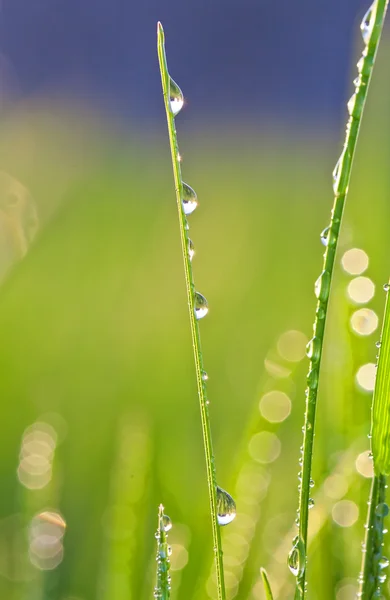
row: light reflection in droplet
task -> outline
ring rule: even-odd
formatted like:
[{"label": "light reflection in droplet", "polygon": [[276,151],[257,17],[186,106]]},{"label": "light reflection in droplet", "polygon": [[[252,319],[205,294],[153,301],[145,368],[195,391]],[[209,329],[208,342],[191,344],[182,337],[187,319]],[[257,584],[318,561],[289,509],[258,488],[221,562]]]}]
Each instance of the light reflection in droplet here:
[{"label": "light reflection in droplet", "polygon": [[352,330],[358,334],[363,336],[370,335],[377,329],[379,320],[377,314],[371,309],[366,308],[362,308],[354,312],[351,317],[350,322]]},{"label": "light reflection in droplet", "polygon": [[366,391],[370,392],[374,390],[376,374],[376,365],[373,363],[368,363],[361,366],[358,371],[356,375],[356,381],[360,388]]},{"label": "light reflection in droplet", "polygon": [[304,333],[296,330],[290,330],[282,334],[279,338],[277,344],[277,349],[281,357],[290,362],[298,362],[305,357],[306,347],[308,340]]},{"label": "light reflection in droplet", "polygon": [[334,505],[332,509],[332,517],[335,523],[342,527],[349,527],[353,525],[357,520],[359,516],[359,509],[356,503],[352,501],[348,500],[341,500]]},{"label": "light reflection in droplet", "polygon": [[362,476],[368,478],[372,478],[374,474],[373,461],[369,449],[367,451],[360,453],[356,459],[355,463],[356,469]]},{"label": "light reflection in droplet", "polygon": [[351,280],[348,286],[347,291],[349,298],[355,303],[359,304],[363,304],[369,302],[373,297],[375,293],[375,285],[369,277],[360,276]]},{"label": "light reflection in droplet", "polygon": [[260,412],[265,419],[272,423],[279,423],[285,420],[290,415],[291,409],[291,400],[283,391],[274,390],[265,394],[261,399],[259,405]]},{"label": "light reflection in droplet", "polygon": [[281,450],[281,443],[278,437],[273,433],[267,431],[263,431],[254,435],[249,442],[248,449],[250,456],[257,462],[266,464],[274,461],[279,457]]},{"label": "light reflection in droplet", "polygon": [[367,254],[363,250],[356,248],[352,248],[344,253],[341,262],[343,268],[345,272],[351,275],[359,275],[363,273],[367,268],[369,264],[369,259]]}]

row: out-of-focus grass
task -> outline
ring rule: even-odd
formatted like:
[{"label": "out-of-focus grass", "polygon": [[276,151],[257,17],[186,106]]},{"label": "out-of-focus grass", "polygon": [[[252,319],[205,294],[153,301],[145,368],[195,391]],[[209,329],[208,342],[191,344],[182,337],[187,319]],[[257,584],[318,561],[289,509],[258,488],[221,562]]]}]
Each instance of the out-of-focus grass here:
[{"label": "out-of-focus grass", "polygon": [[[169,158],[165,140],[142,140],[74,110],[60,110],[54,103],[38,102],[6,117],[0,142],[1,167],[30,190],[42,226],[24,261],[16,264],[2,284],[0,295],[0,395],[2,399],[2,434],[0,442],[0,597],[12,600],[36,598],[71,600],[150,598],[154,583],[155,506],[164,502],[174,523],[172,531],[172,598],[204,598],[212,557],[204,461]],[[269,373],[263,364],[284,331],[301,330],[309,339],[314,302],[313,285],[321,264],[319,233],[327,223],[331,200],[331,172],[338,148],[320,129],[307,135],[292,126],[290,132],[253,134],[203,131],[182,138],[184,177],[196,190],[201,204],[191,220],[191,236],[197,250],[194,261],[197,288],[208,297],[211,312],[201,324],[220,485],[236,495],[237,457],[248,442],[247,425],[264,392],[282,388],[292,400],[292,413],[279,427],[262,421],[264,429],[276,434],[281,442],[281,454],[272,464],[263,466],[266,483],[257,529],[244,513],[250,504],[238,506],[234,540],[226,527],[222,534],[226,544],[252,543],[246,562],[231,566],[228,587],[242,598],[262,598],[259,567],[265,564],[280,598],[287,598],[292,578],[276,552],[295,520],[299,447],[304,405],[305,364],[299,363],[291,377],[281,379]],[[311,512],[314,530],[318,519],[322,524],[313,540],[309,583],[311,600],[327,600],[336,596],[335,587],[353,585],[358,572],[369,481],[343,460],[351,444],[361,444],[356,453],[368,449],[370,395],[357,389],[354,378],[360,365],[374,361],[377,333],[361,338],[350,332],[349,320],[354,309],[345,291],[350,278],[339,270],[335,284],[320,393],[313,498],[340,463],[346,474],[324,489],[326,511],[320,513],[321,498]],[[368,305],[376,311],[382,310],[381,286],[389,277],[389,110],[390,91],[384,43],[374,79],[343,226],[341,252],[353,247],[363,248],[371,258],[367,274],[377,285],[377,294]],[[24,429],[37,420],[53,419],[55,413],[64,430],[55,451],[52,483],[38,491],[20,485],[16,474]],[[54,570],[44,571],[28,566],[25,529],[33,514],[49,509],[61,512],[66,521],[63,561]],[[335,503],[346,500],[356,503],[360,516],[350,527],[339,527],[332,512]],[[272,361],[287,366],[274,349]]]}]

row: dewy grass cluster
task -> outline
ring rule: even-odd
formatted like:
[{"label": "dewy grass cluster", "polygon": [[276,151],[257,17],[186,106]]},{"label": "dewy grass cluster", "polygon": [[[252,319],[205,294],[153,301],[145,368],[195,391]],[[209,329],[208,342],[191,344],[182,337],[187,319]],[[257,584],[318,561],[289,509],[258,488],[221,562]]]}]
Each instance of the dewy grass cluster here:
[{"label": "dewy grass cluster", "polygon": [[[322,272],[315,284],[317,303],[312,337],[306,349],[310,364],[307,379],[305,416],[300,464],[299,485],[298,531],[288,556],[288,567],[296,579],[294,600],[304,600],[306,593],[306,581],[309,509],[314,505],[309,493],[314,484],[311,477],[318,388],[328,306],[341,224],[362,117],[389,0],[375,0],[365,15],[361,24],[364,49],[357,66],[358,70],[354,84],[355,90],[347,105],[349,114],[344,145],[333,173],[334,202],[329,226],[320,234],[325,250]],[[205,453],[216,570],[216,580],[219,600],[226,599],[220,526],[233,521],[236,510],[233,498],[218,486],[212,444],[206,384],[207,378],[203,363],[198,320],[208,313],[207,299],[195,289],[191,260],[194,255],[194,245],[189,236],[189,224],[187,218],[198,206],[196,191],[182,180],[179,151],[175,123],[175,118],[183,107],[184,99],[180,88],[171,77],[168,70],[163,27],[158,23],[158,53],[171,152],[189,313]],[[381,595],[380,587],[385,578],[383,571],[389,562],[382,554],[383,532],[383,520],[389,510],[385,502],[386,476],[390,470],[389,416],[390,412],[390,312],[387,301],[386,307],[374,400],[372,432],[372,443],[375,472],[370,499],[361,575],[359,597],[368,600]],[[267,600],[272,600],[273,596],[266,572],[262,568],[261,575]],[[160,530],[160,540],[165,534]],[[167,593],[160,598],[169,598]]]}]

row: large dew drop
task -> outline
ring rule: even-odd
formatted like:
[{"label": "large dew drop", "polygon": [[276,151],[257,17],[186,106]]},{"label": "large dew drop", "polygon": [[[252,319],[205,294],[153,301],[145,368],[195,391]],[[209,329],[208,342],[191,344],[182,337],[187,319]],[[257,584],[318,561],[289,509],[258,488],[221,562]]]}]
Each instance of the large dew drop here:
[{"label": "large dew drop", "polygon": [[187,184],[183,182],[182,186],[183,188],[182,200],[183,210],[186,216],[187,215],[191,214],[196,208],[198,204],[197,196],[195,191]]},{"label": "large dew drop", "polygon": [[165,532],[169,531],[172,527],[172,523],[170,518],[169,516],[164,514],[162,517],[162,522],[163,528]]},{"label": "large dew drop", "polygon": [[180,88],[172,78],[170,78],[169,83],[169,103],[171,111],[175,117],[179,113],[182,108],[184,104],[184,99],[183,94]]},{"label": "large dew drop", "polygon": [[198,292],[195,292],[194,302],[194,306],[195,314],[196,318],[199,319],[203,318],[208,312],[208,303],[206,299],[203,295]]},{"label": "large dew drop", "polygon": [[315,294],[318,299],[322,302],[326,301],[329,297],[331,277],[329,271],[323,271],[315,283]]},{"label": "large dew drop", "polygon": [[291,572],[295,577],[299,578],[303,575],[305,568],[305,560],[306,562],[305,553],[305,549],[303,541],[299,536],[296,536],[293,541],[293,546],[288,556],[288,566]]},{"label": "large dew drop", "polygon": [[219,525],[226,525],[232,522],[236,515],[236,505],[234,500],[230,494],[218,486],[217,487],[217,517]]}]

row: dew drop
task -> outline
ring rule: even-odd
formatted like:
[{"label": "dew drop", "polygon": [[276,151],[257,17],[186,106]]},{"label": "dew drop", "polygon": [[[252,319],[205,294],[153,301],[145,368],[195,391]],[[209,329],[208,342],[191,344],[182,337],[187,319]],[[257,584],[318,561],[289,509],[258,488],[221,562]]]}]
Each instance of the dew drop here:
[{"label": "dew drop", "polygon": [[388,292],[390,289],[390,285],[389,283],[385,283],[387,284],[384,284],[383,288],[385,292]]},{"label": "dew drop", "polygon": [[333,189],[336,196],[344,195],[348,189],[347,182],[348,184],[348,177],[350,169],[350,162],[351,156],[349,152],[344,148],[339,158],[333,171]]},{"label": "dew drop", "polygon": [[373,21],[372,16],[373,18],[373,10],[372,5],[367,11],[362,20],[360,27],[364,43],[368,44],[371,34]]},{"label": "dew drop", "polygon": [[384,556],[382,556],[378,564],[380,569],[385,569],[389,566],[390,562],[388,558]]},{"label": "dew drop", "polygon": [[306,353],[309,359],[310,359],[314,362],[318,362],[321,352],[321,341],[318,337],[314,336],[309,342],[306,347]]},{"label": "dew drop", "polygon": [[314,368],[309,371],[307,378],[307,384],[309,388],[313,389],[317,387],[318,383],[318,368]]},{"label": "dew drop", "polygon": [[203,318],[208,312],[208,303],[206,299],[203,295],[198,292],[195,292],[194,302],[194,306],[195,314],[196,318],[199,319]]},{"label": "dew drop", "polygon": [[320,306],[319,306],[316,311],[317,318],[321,320],[325,317],[325,311],[324,307]]},{"label": "dew drop", "polygon": [[309,498],[308,504],[308,508],[310,509],[314,507],[315,503],[313,498]]},{"label": "dew drop", "polygon": [[188,255],[191,262],[193,258],[195,253],[194,245],[191,239],[188,239]]},{"label": "dew drop", "polygon": [[288,556],[288,566],[291,572],[295,577],[299,578],[303,575],[305,568],[305,549],[303,541],[299,536],[296,536],[293,541],[293,546]]},{"label": "dew drop", "polygon": [[310,479],[309,485],[311,489],[312,488],[315,486],[315,483],[313,479]]},{"label": "dew drop", "polygon": [[329,297],[331,277],[329,271],[323,271],[315,283],[315,295],[321,302],[325,302]]},{"label": "dew drop", "polygon": [[356,77],[353,81],[353,83],[357,89],[362,83],[362,81],[360,76]]},{"label": "dew drop", "polygon": [[202,371],[202,375],[201,376],[203,381],[207,381],[209,378],[209,377],[206,371]]},{"label": "dew drop", "polygon": [[169,103],[172,114],[175,116],[179,113],[183,106],[184,102],[183,94],[180,88],[172,78],[170,78],[169,83]]},{"label": "dew drop", "polygon": [[377,341],[375,345],[376,347],[376,348],[380,349],[381,345],[381,342],[379,341]]},{"label": "dew drop", "polygon": [[226,525],[232,522],[236,515],[236,505],[234,500],[230,494],[218,486],[217,487],[217,517],[219,525]]},{"label": "dew drop", "polygon": [[388,515],[389,511],[389,508],[387,504],[385,503],[379,503],[376,508],[375,511],[376,516],[380,517],[384,517]]},{"label": "dew drop", "polygon": [[197,196],[195,191],[187,184],[183,182],[182,185],[183,191],[182,200],[183,210],[185,215],[191,214],[196,208],[198,204]]},{"label": "dew drop", "polygon": [[321,243],[325,246],[329,245],[328,244],[328,239],[330,228],[329,226],[322,231],[320,235]]},{"label": "dew drop", "polygon": [[351,116],[357,119],[359,119],[361,115],[363,108],[363,101],[362,97],[358,93],[354,93],[348,102],[347,106],[350,117]]},{"label": "dew drop", "polygon": [[170,518],[169,516],[164,514],[162,517],[162,525],[165,532],[169,531],[172,527],[172,523]]}]

